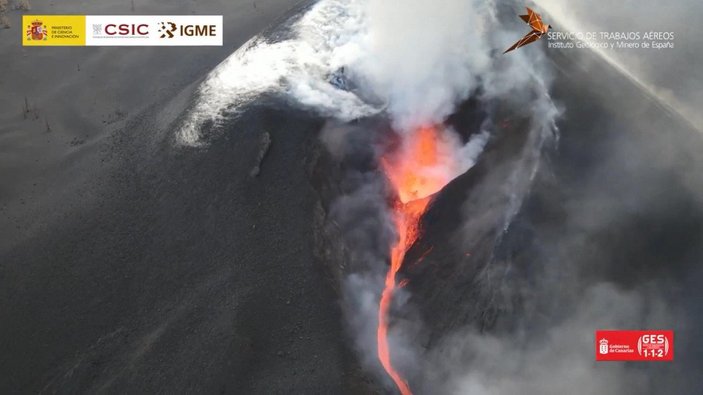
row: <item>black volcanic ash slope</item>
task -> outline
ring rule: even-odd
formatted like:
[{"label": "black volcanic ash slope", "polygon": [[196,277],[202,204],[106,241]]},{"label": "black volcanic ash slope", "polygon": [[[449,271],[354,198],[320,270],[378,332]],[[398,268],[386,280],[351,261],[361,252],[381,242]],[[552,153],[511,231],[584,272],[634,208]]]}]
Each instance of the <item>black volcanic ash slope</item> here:
[{"label": "black volcanic ash slope", "polygon": [[[94,209],[76,212],[1,255],[4,271],[0,296],[2,350],[0,392],[48,392],[168,392],[281,393],[293,388],[304,393],[360,393],[365,385],[344,336],[337,297],[321,263],[314,257],[312,219],[318,197],[308,182],[308,157],[321,121],[287,108],[283,103],[269,103],[250,107],[241,119],[226,124],[219,135],[212,137],[207,148],[174,148],[171,135],[153,138],[160,129],[149,115],[134,121],[112,149],[120,163]],[[268,132],[273,140],[257,178],[251,176],[262,134]],[[68,196],[79,204],[82,198],[79,191]]]}]

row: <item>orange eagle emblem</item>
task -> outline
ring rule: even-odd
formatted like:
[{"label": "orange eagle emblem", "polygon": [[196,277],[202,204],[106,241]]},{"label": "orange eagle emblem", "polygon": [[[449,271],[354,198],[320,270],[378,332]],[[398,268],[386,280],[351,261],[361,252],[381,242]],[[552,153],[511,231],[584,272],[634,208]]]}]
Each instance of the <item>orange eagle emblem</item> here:
[{"label": "orange eagle emblem", "polygon": [[536,13],[528,7],[526,7],[527,11],[527,15],[519,15],[521,19],[527,23],[533,30],[526,35],[503,53],[506,53],[520,47],[524,46],[537,40],[545,34],[552,28],[551,25],[546,25],[542,20],[541,15]]}]

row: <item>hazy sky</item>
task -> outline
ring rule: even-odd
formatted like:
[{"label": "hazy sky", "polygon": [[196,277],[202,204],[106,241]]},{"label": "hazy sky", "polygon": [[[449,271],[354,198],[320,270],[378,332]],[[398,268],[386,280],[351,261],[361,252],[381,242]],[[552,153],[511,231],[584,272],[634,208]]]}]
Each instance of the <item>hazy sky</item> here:
[{"label": "hazy sky", "polygon": [[703,2],[695,0],[681,0],[665,2],[654,0],[626,0],[622,1],[590,0],[535,0],[539,11],[554,18],[553,24],[570,31],[603,31],[622,32],[637,31],[642,33],[654,31],[673,32],[675,36],[673,49],[653,50],[636,49],[602,50],[605,54],[628,70],[642,82],[655,91],[660,98],[676,108],[700,130],[703,123],[703,115],[698,111],[703,105],[703,56],[703,41],[700,22],[703,18]]}]

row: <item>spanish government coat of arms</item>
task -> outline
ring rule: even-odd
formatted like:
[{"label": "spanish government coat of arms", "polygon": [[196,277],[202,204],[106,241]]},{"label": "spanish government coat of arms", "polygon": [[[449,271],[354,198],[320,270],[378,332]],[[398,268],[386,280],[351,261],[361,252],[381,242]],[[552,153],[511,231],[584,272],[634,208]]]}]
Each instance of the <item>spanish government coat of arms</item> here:
[{"label": "spanish government coat of arms", "polygon": [[34,20],[27,27],[26,35],[28,40],[46,40],[48,35],[42,21],[38,20]]}]

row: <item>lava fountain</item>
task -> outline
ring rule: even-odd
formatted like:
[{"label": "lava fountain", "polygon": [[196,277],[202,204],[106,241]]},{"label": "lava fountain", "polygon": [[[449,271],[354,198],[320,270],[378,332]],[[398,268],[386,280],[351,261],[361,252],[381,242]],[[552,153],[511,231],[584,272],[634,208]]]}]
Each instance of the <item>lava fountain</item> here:
[{"label": "lava fountain", "polygon": [[412,394],[407,382],[395,369],[392,365],[388,343],[388,315],[394,292],[397,287],[396,275],[402,265],[405,254],[420,235],[419,225],[421,217],[427,208],[432,196],[458,175],[460,169],[458,154],[454,142],[448,138],[448,131],[436,126],[426,126],[403,135],[400,147],[396,150],[385,155],[381,159],[382,168],[395,192],[396,198],[392,206],[394,223],[398,239],[391,248],[391,259],[380,301],[377,333],[378,357],[383,367],[403,395]]}]

